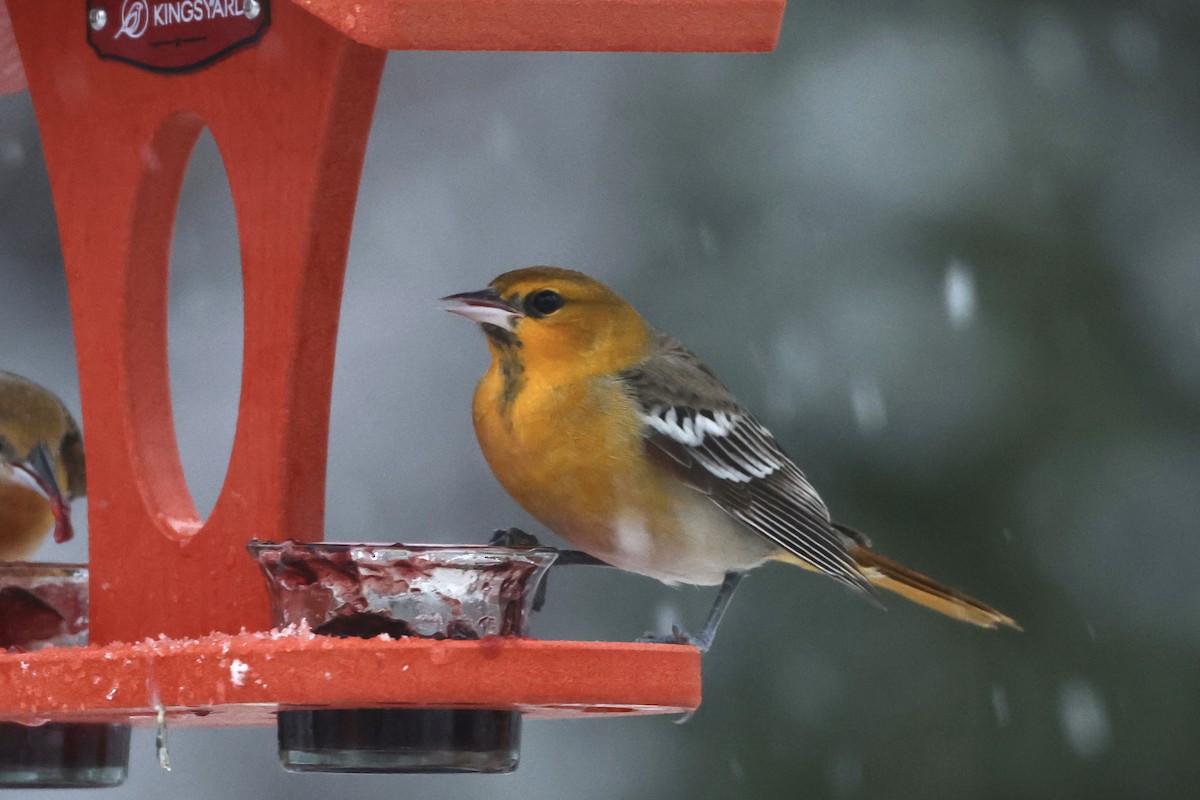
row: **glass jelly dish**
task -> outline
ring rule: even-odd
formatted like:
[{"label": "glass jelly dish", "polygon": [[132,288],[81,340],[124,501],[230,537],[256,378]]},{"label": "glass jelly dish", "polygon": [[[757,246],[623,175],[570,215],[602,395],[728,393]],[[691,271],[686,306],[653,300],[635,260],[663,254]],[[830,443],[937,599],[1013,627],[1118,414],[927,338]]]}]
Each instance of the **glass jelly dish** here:
[{"label": "glass jelly dish", "polygon": [[[314,633],[331,636],[370,638],[382,634],[439,639],[480,639],[485,637],[526,635],[536,589],[558,553],[552,548],[513,549],[491,546],[384,545],[250,541],[248,548],[266,578],[275,626],[306,624]],[[519,762],[520,712],[503,709],[447,709],[385,708],[381,709],[327,709],[279,711],[278,719],[279,748],[282,765],[290,771],[360,772],[512,772]]]},{"label": "glass jelly dish", "polygon": [[[127,774],[130,727],[124,724],[94,723],[42,723],[33,725],[16,722],[0,722],[0,788],[100,788],[121,785]],[[0,562],[0,650],[16,654],[51,647],[86,646],[88,631],[88,570],[81,565],[16,562]]]}]

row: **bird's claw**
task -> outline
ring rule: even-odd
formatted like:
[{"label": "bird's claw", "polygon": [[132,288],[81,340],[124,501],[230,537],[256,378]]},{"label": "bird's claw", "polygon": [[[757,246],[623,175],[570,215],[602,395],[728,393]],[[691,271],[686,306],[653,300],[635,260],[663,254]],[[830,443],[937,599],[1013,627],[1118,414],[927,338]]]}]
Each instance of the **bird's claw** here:
[{"label": "bird's claw", "polygon": [[[524,550],[544,548],[536,537],[518,528],[495,529],[488,543],[489,546],[502,547],[517,550]],[[584,552],[576,550],[556,550],[557,556],[553,566],[611,566],[605,562]],[[546,586],[546,579],[544,575],[536,593],[532,607],[534,611],[540,611],[545,602]]]},{"label": "bird's claw", "polygon": [[513,549],[530,549],[540,547],[540,543],[534,536],[514,527],[506,529],[498,529],[494,531],[488,543],[490,546],[505,547]]},{"label": "bird's claw", "polygon": [[[525,532],[518,528],[496,529],[489,541],[489,546],[502,547],[519,550],[537,548],[541,545],[534,536]],[[547,575],[544,574],[536,589],[531,606],[533,612],[540,612],[545,603],[547,587]]]},{"label": "bird's claw", "polygon": [[[644,634],[635,641],[639,643],[666,644],[683,645],[697,647],[703,654],[707,649],[708,645],[690,634],[678,625],[673,625],[670,634],[659,634],[648,632]],[[686,712],[673,722],[678,725],[685,724],[691,720],[698,709],[693,709]]]},{"label": "bird's claw", "polygon": [[649,631],[636,640],[639,643],[666,644],[694,646],[703,651],[707,648],[703,643],[678,625],[673,625],[670,634],[657,634]]}]

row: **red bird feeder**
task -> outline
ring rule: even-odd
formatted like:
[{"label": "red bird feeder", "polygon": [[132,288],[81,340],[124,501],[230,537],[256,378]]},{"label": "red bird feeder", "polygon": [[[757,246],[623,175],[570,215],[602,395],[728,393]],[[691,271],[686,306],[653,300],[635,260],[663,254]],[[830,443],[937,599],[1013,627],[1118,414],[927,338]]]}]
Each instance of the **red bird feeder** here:
[{"label": "red bird feeder", "polygon": [[[513,710],[535,717],[684,712],[700,702],[700,653],[684,646],[494,639],[451,641],[274,634],[262,577],[245,551],[247,539],[322,540],[327,431],[336,332],[352,214],[381,71],[387,50],[764,51],[775,46],[785,0],[68,0],[7,0],[10,24],[0,16],[0,91],[21,89],[14,37],[37,117],[57,214],[74,323],[89,462],[91,646],[0,655],[0,721],[139,723],[164,713],[173,724],[270,725],[278,708],[393,708]],[[167,300],[169,251],[177,200],[193,145],[207,125],[224,158],[238,221],[245,315],[243,376],[235,439],[224,488],[209,519],[200,520],[187,488],[176,444],[168,379]]]}]

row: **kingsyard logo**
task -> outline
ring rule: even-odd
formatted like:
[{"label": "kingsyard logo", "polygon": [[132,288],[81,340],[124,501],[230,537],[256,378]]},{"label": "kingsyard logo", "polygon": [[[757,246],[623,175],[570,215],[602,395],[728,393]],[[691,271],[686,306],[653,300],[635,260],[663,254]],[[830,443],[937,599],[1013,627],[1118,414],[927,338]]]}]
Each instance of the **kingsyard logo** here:
[{"label": "kingsyard logo", "polygon": [[149,7],[147,0],[125,0],[121,7],[120,22],[120,28],[114,36],[114,40],[124,35],[132,39],[138,39],[145,33],[149,25],[150,19]]},{"label": "kingsyard logo", "polygon": [[177,0],[157,3],[151,6],[149,0],[124,0],[121,8],[120,27],[113,39],[119,38],[123,35],[131,39],[141,38],[151,25],[159,27],[241,16],[247,16],[245,0]]}]

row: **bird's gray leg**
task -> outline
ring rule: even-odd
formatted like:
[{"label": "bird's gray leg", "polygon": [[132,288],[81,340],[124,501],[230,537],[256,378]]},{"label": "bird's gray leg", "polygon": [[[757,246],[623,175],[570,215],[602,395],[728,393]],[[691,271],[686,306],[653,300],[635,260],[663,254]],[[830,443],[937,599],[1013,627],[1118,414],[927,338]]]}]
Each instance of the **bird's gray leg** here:
[{"label": "bird's gray leg", "polygon": [[696,645],[702,652],[706,652],[714,640],[717,630],[739,584],[745,576],[746,572],[727,572]]},{"label": "bird's gray leg", "polygon": [[[693,636],[678,626],[674,626],[671,634],[659,634],[647,633],[636,641],[648,643],[683,644],[697,647],[703,653],[710,648],[722,619],[740,582],[747,573],[732,571],[726,574],[701,632],[698,636]],[[535,537],[517,528],[497,529],[489,541],[489,545],[519,549],[527,549],[541,546]],[[554,566],[594,566],[611,567],[607,562],[578,550],[560,550]],[[545,602],[546,582],[544,577],[534,598],[533,610],[540,610]]]},{"label": "bird's gray leg", "polygon": [[701,633],[697,636],[692,636],[678,626],[674,626],[671,634],[663,635],[648,634],[639,638],[639,642],[675,644],[687,644],[698,648],[702,653],[707,651],[711,646],[721,621],[738,586],[746,573],[731,571],[726,574]]}]

